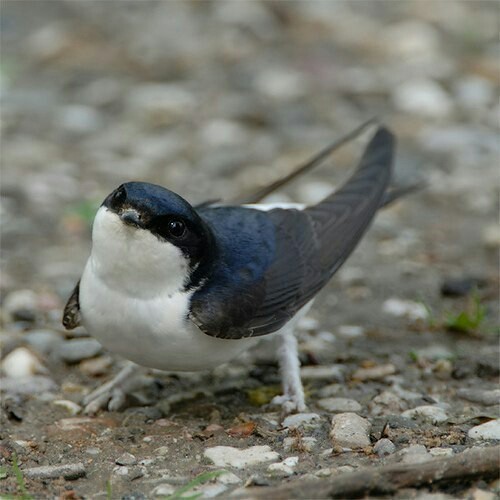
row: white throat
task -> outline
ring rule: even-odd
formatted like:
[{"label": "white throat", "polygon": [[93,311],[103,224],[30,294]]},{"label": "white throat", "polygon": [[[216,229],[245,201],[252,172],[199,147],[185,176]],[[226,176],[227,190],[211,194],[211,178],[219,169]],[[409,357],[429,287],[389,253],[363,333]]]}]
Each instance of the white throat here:
[{"label": "white throat", "polygon": [[189,262],[180,249],[167,241],[162,241],[149,231],[127,225],[114,213],[103,206],[98,211],[94,221],[92,235],[93,244],[89,264],[93,268],[93,272],[109,287],[122,293],[141,299],[167,294],[174,294],[182,291],[189,276]]}]

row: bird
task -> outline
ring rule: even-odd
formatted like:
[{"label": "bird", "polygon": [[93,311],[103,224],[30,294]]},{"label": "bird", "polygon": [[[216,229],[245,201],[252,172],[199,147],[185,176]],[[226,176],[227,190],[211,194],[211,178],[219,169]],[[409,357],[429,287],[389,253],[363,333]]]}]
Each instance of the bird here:
[{"label": "bird", "polygon": [[[342,187],[314,205],[249,203],[221,203],[217,200],[194,206],[177,194],[161,186],[145,182],[125,182],[108,195],[97,212],[93,223],[91,252],[80,279],[69,299],[63,313],[63,324],[68,330],[82,325],[109,350],[131,361],[115,378],[85,398],[86,411],[92,414],[102,408],[117,409],[123,404],[126,388],[138,365],[166,371],[194,371],[211,369],[238,356],[264,337],[276,339],[278,345],[276,354],[282,378],[283,394],[272,401],[281,405],[285,413],[305,411],[306,405],[300,373],[296,328],[299,319],[307,313],[316,295],[328,282],[356,247],[378,210],[414,188],[391,188],[395,136],[387,127],[380,125],[367,146],[355,171]],[[330,146],[305,165],[309,169],[335,148]]]}]

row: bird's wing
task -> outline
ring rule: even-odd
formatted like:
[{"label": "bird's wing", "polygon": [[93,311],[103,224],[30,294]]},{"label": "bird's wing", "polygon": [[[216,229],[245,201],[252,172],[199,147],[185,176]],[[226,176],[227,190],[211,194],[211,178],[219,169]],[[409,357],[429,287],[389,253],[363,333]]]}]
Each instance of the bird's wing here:
[{"label": "bird's wing", "polygon": [[63,325],[66,329],[71,330],[81,325],[81,320],[79,298],[79,285],[80,283],[79,280],[67,302],[63,312],[63,316],[62,321]]},{"label": "bird's wing", "polygon": [[391,177],[393,154],[395,141],[391,131],[380,127],[367,147],[356,171],[341,189],[329,196],[317,205],[301,210],[274,209],[266,213],[273,226],[274,244],[271,260],[260,277],[246,282],[237,281],[228,294],[202,293],[193,295],[190,317],[204,333],[215,337],[232,339],[269,334],[279,329],[326,284],[354,249],[384,200],[384,196]]}]

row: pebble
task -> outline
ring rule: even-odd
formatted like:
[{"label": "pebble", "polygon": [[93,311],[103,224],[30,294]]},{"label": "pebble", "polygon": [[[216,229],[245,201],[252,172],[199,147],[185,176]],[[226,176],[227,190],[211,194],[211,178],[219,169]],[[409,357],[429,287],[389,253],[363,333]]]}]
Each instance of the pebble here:
[{"label": "pebble", "polygon": [[334,444],[338,446],[345,447],[353,449],[364,448],[370,445],[369,433],[371,426],[370,422],[366,419],[361,417],[354,413],[343,413],[334,416],[332,419],[332,428],[330,432],[330,436]]},{"label": "pebble", "polygon": [[90,106],[76,104],[72,104],[61,107],[58,113],[58,120],[60,127],[68,132],[75,134],[87,134],[93,132],[99,128],[101,124],[101,118],[99,112]]},{"label": "pebble", "polygon": [[55,479],[61,477],[68,480],[77,479],[86,476],[86,470],[84,464],[80,463],[76,463],[72,464],[67,464],[51,466],[44,466],[28,468],[22,470],[24,476],[30,479]]},{"label": "pebble", "polygon": [[493,440],[500,440],[500,419],[495,419],[477,426],[473,427],[468,431],[468,435],[470,439]]},{"label": "pebble", "polygon": [[374,415],[397,414],[405,407],[407,407],[401,398],[392,392],[390,391],[384,391],[373,398],[372,402],[370,404],[370,409]]},{"label": "pebble", "polygon": [[453,357],[453,353],[446,347],[438,344],[434,344],[424,348],[418,349],[414,351],[418,359],[423,359],[433,361],[444,359],[449,359]]},{"label": "pebble", "polygon": [[325,398],[334,397],[344,390],[345,386],[342,384],[336,383],[332,383],[334,384],[329,384],[323,387],[319,390],[317,394],[319,398]]},{"label": "pebble", "polygon": [[126,452],[127,453],[123,453],[120,457],[115,460],[116,465],[127,466],[135,465],[137,464],[137,460],[135,456],[131,454]]},{"label": "pebble", "polygon": [[403,111],[425,117],[439,119],[446,118],[453,110],[453,103],[450,97],[446,91],[440,84],[433,80],[429,79],[411,79],[397,86],[394,90],[392,95],[392,99],[396,107]]},{"label": "pebble", "polygon": [[415,301],[398,299],[399,298],[391,298],[384,301],[382,308],[385,313],[398,317],[406,317],[412,320],[425,320],[428,316],[428,312],[424,305]]},{"label": "pebble", "polygon": [[341,382],[344,380],[345,365],[336,364],[336,365],[308,366],[301,368],[301,379],[306,381],[321,380],[333,380]]},{"label": "pebble", "polygon": [[342,325],[338,327],[337,332],[341,337],[348,338],[357,338],[362,336],[365,334],[365,330],[363,327],[355,325]]},{"label": "pebble", "polygon": [[40,395],[44,393],[53,392],[57,391],[57,386],[51,378],[41,375],[35,375],[21,378],[3,377],[1,383],[1,387],[3,392],[14,394],[35,395]]},{"label": "pebble", "polygon": [[284,461],[277,463],[270,464],[267,470],[275,475],[279,475],[285,477],[290,476],[294,474],[294,469],[298,463],[298,457],[287,457]]},{"label": "pebble", "polygon": [[410,446],[401,450],[394,455],[394,459],[403,463],[411,464],[415,464],[420,463],[427,461],[433,457],[427,452],[426,446],[420,445],[410,445]]},{"label": "pebble", "polygon": [[380,457],[384,457],[392,454],[396,451],[396,447],[391,440],[386,438],[382,438],[374,444],[373,451]]},{"label": "pebble", "polygon": [[449,278],[443,281],[440,288],[440,291],[443,296],[452,297],[461,297],[465,296],[471,292],[475,287],[479,288],[483,286],[487,283],[485,279],[474,277],[463,277],[459,278]]},{"label": "pebble", "polygon": [[242,479],[233,473],[228,471],[224,472],[226,473],[220,475],[216,478],[216,482],[227,485],[231,485],[241,483]]},{"label": "pebble", "polygon": [[368,368],[360,368],[355,371],[352,375],[352,379],[361,381],[381,379],[393,374],[396,373],[396,367],[392,364],[386,364],[384,365],[380,365]]},{"label": "pebble", "polygon": [[296,99],[307,93],[307,86],[303,74],[287,69],[272,68],[261,71],[256,77],[255,82],[255,86],[258,92],[270,98],[282,101]]},{"label": "pebble", "polygon": [[80,370],[86,375],[95,377],[107,374],[112,366],[113,362],[112,358],[109,356],[98,356],[98,357],[82,360],[79,366]]},{"label": "pebble", "polygon": [[465,108],[473,111],[485,106],[488,106],[494,102],[496,93],[495,87],[492,82],[480,77],[473,75],[467,75],[466,77],[459,80],[454,84],[453,89],[458,103]]},{"label": "pebble", "polygon": [[500,404],[500,389],[490,390],[482,390],[474,388],[471,389],[464,388],[457,390],[457,396],[461,398],[472,402],[481,404],[487,406],[491,406],[495,405]]},{"label": "pebble", "polygon": [[477,488],[474,488],[467,497],[471,499],[472,500],[494,500],[498,498],[497,494],[493,492]]},{"label": "pebble", "polygon": [[41,354],[49,355],[54,349],[62,340],[61,335],[51,330],[34,330],[36,331],[31,331],[25,334],[24,338],[28,345],[34,349]]},{"label": "pebble", "polygon": [[37,311],[37,295],[31,290],[19,290],[9,293],[5,298],[2,305],[5,312],[13,321],[19,320],[22,321],[32,321],[35,319]]},{"label": "pebble", "polygon": [[320,425],[321,419],[320,415],[316,413],[298,413],[296,414],[290,415],[285,418],[282,423],[282,427],[287,428],[312,427],[312,428],[316,427]]},{"label": "pebble", "polygon": [[19,347],[10,352],[2,361],[2,372],[8,377],[19,379],[20,378],[29,377],[36,374],[47,373],[47,371],[35,354],[33,354],[27,347]]},{"label": "pebble", "polygon": [[482,240],[484,244],[487,248],[496,248],[500,247],[500,226],[496,225],[488,225],[482,229]]},{"label": "pebble", "polygon": [[321,399],[317,401],[318,406],[325,410],[333,412],[356,412],[361,411],[362,407],[357,401],[351,399],[345,398],[331,397]]},{"label": "pebble", "polygon": [[167,483],[163,483],[158,485],[152,490],[151,495],[158,497],[168,497],[172,496],[174,492],[178,489],[178,487]]},{"label": "pebble", "polygon": [[415,419],[420,417],[427,421],[434,424],[438,424],[444,422],[449,418],[448,415],[444,409],[437,406],[428,405],[424,405],[403,412],[402,415],[404,417]]},{"label": "pebble", "polygon": [[204,451],[204,456],[213,462],[213,464],[219,467],[231,466],[239,469],[267,462],[276,462],[280,458],[277,452],[272,451],[270,447],[266,446],[254,446],[244,449],[240,449],[228,446],[217,446],[209,448]]},{"label": "pebble", "polygon": [[74,339],[63,342],[58,349],[58,353],[60,358],[69,364],[77,363],[82,360],[94,357],[102,351],[102,346],[97,340],[89,338],[85,338],[81,339]]},{"label": "pebble", "polygon": [[68,411],[68,413],[72,416],[74,416],[81,412],[82,408],[81,406],[74,402],[69,400],[55,400],[51,403],[57,406],[61,407]]}]

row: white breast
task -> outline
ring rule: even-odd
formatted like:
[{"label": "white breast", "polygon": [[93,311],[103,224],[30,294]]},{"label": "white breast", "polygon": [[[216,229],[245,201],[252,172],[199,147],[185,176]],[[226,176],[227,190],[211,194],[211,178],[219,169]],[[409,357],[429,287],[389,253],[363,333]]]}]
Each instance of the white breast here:
[{"label": "white breast", "polygon": [[117,216],[102,207],[96,216],[93,229],[93,248],[80,283],[80,305],[83,324],[106,348],[142,365],[163,370],[188,371],[208,369],[230,360],[255,343],[255,339],[228,340],[213,338],[203,333],[187,318],[190,293],[182,291],[188,268],[188,264],[181,251],[173,245],[159,240],[149,232],[124,225]]}]

